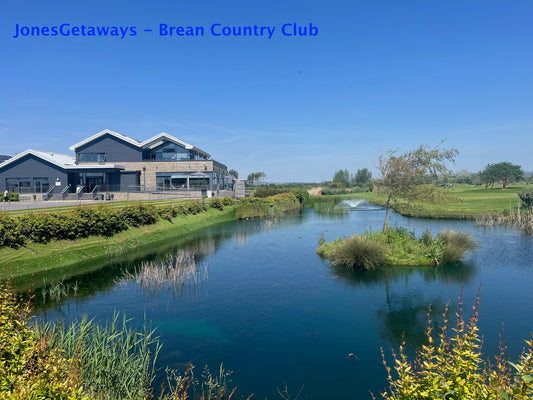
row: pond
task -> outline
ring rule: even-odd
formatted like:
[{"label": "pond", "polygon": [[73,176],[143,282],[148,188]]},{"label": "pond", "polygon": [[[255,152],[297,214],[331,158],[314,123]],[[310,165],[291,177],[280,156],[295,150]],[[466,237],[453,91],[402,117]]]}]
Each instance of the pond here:
[{"label": "pond", "polygon": [[[384,209],[370,207],[351,211],[346,215],[328,217],[307,209],[277,221],[246,221],[225,223],[207,228],[133,263],[111,263],[97,272],[74,278],[80,283],[77,295],[43,308],[40,313],[46,318],[70,320],[85,315],[101,320],[110,319],[117,310],[141,324],[145,321],[155,328],[165,346],[158,359],[160,367],[181,368],[191,360],[199,371],[207,364],[215,372],[220,364],[233,371],[232,383],[242,395],[253,393],[256,399],[279,399],[276,389],[287,384],[290,392],[298,392],[302,387],[302,399],[370,399],[369,390],[377,396],[386,386],[380,348],[389,356],[391,348],[397,348],[404,333],[408,350],[414,350],[423,340],[429,303],[437,319],[448,302],[452,313],[457,310],[462,287],[464,292],[465,315],[469,316],[481,283],[480,328],[484,336],[484,348],[487,354],[496,355],[502,322],[511,357],[516,358],[533,328],[533,238],[508,227],[487,228],[477,227],[472,222],[411,219],[392,214],[390,225],[407,227],[418,235],[428,228],[434,233],[446,228],[470,231],[481,246],[456,266],[426,267],[399,267],[369,272],[356,272],[332,267],[315,254],[320,235],[324,234],[327,241],[383,226]],[[122,276],[125,269],[130,271],[142,262],[155,264],[176,254],[180,249],[191,249],[199,255],[198,266],[174,286],[150,289]]]}]

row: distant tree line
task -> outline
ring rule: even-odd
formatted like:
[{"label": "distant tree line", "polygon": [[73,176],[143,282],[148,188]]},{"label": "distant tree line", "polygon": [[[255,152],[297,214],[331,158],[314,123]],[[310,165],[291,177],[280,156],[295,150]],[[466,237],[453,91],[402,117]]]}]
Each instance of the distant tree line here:
[{"label": "distant tree line", "polygon": [[347,169],[342,169],[335,172],[332,181],[326,185],[333,188],[355,188],[353,187],[365,188],[371,190],[372,188],[372,174],[367,168],[363,168],[357,170],[355,174],[351,174]]}]

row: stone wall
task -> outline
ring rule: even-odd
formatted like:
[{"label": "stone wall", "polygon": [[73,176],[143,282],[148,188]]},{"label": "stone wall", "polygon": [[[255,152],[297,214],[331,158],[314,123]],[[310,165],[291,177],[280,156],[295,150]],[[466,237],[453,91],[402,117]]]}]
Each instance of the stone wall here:
[{"label": "stone wall", "polygon": [[[120,163],[125,166],[125,170],[141,171],[140,180],[141,189],[146,184],[146,191],[155,190],[156,188],[156,173],[161,172],[174,172],[178,173],[182,172],[186,172],[190,173],[195,172],[212,172],[214,167],[214,160],[200,160],[198,161],[181,161],[171,162],[167,161],[163,162],[154,161],[142,162],[134,162]],[[145,181],[144,175],[146,175],[146,179]],[[147,168],[144,171],[143,168]]]}]

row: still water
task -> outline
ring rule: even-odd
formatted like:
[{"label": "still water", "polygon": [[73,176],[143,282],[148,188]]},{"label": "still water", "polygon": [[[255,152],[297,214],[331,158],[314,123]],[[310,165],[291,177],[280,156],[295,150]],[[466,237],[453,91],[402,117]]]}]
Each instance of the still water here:
[{"label": "still water", "polygon": [[[470,231],[481,246],[467,256],[461,265],[434,267],[401,267],[369,272],[356,272],[332,267],[315,254],[320,235],[324,234],[327,241],[383,226],[384,209],[363,207],[344,216],[327,217],[307,210],[278,221],[250,221],[225,223],[205,229],[133,263],[111,264],[101,270],[76,279],[81,283],[78,295],[43,309],[42,314],[47,318],[68,320],[86,315],[101,320],[110,319],[115,311],[123,312],[139,324],[146,323],[156,329],[164,345],[158,360],[160,367],[182,368],[189,360],[200,369],[206,364],[215,372],[222,361],[233,372],[232,383],[242,395],[253,393],[256,399],[278,399],[276,388],[287,384],[290,392],[298,392],[303,386],[301,399],[370,399],[369,390],[378,395],[386,386],[380,348],[387,354],[400,343],[403,332],[408,350],[414,350],[423,340],[429,303],[437,320],[448,302],[452,313],[457,310],[462,287],[464,292],[465,314],[469,315],[478,289],[481,284],[480,325],[486,354],[495,355],[502,322],[511,357],[516,358],[533,328],[533,238],[511,228],[482,228],[465,221],[436,221],[406,218],[393,214],[390,225],[407,227],[418,235],[428,228],[435,234],[445,228]],[[171,258],[180,249],[191,249],[199,256],[198,267],[177,284],[148,289],[133,280],[122,277],[124,270],[131,270],[141,263],[150,261],[155,265]]]}]

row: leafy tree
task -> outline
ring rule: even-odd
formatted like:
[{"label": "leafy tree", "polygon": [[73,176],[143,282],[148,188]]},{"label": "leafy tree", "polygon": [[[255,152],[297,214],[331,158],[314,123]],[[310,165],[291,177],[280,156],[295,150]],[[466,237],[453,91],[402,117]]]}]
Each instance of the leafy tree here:
[{"label": "leafy tree", "polygon": [[401,154],[397,154],[397,150],[390,150],[385,154],[380,155],[377,168],[381,176],[380,180],[377,182],[378,190],[384,191],[387,197],[386,204],[386,214],[383,230],[387,230],[389,212],[394,202],[405,200],[409,202],[422,199],[436,201],[443,196],[435,185],[440,176],[449,172],[445,162],[453,161],[458,152],[455,148],[447,149],[439,148],[442,143],[430,149],[427,145],[421,145],[418,149]]},{"label": "leafy tree", "polygon": [[475,180],[476,174],[468,171],[465,169],[461,169],[463,170],[458,171],[454,174],[453,181],[454,182],[459,184],[461,183],[470,184],[474,184]]},{"label": "leafy tree", "polygon": [[508,182],[513,182],[518,181],[524,178],[524,173],[521,166],[512,164],[512,163],[506,161],[494,164],[488,164],[483,171],[481,171],[479,175],[482,183],[485,184],[485,188],[488,188],[489,184],[492,188],[496,182],[503,182],[503,188],[506,188]]},{"label": "leafy tree", "polygon": [[266,180],[266,176],[265,172],[252,172],[254,173],[250,173],[247,178],[247,183],[250,185],[260,184],[265,178]]},{"label": "leafy tree", "polygon": [[371,182],[372,177],[372,173],[366,168],[362,168],[364,169],[358,169],[356,173],[353,177],[352,182],[354,186],[362,186]]},{"label": "leafy tree", "polygon": [[238,171],[234,170],[235,169],[230,169],[228,172],[228,174],[234,176],[236,178],[240,177],[239,176],[239,175]]},{"label": "leafy tree", "polygon": [[333,182],[339,183],[343,185],[344,187],[348,187],[350,184],[350,174],[348,170],[346,169],[342,169],[334,173],[333,180]]}]

